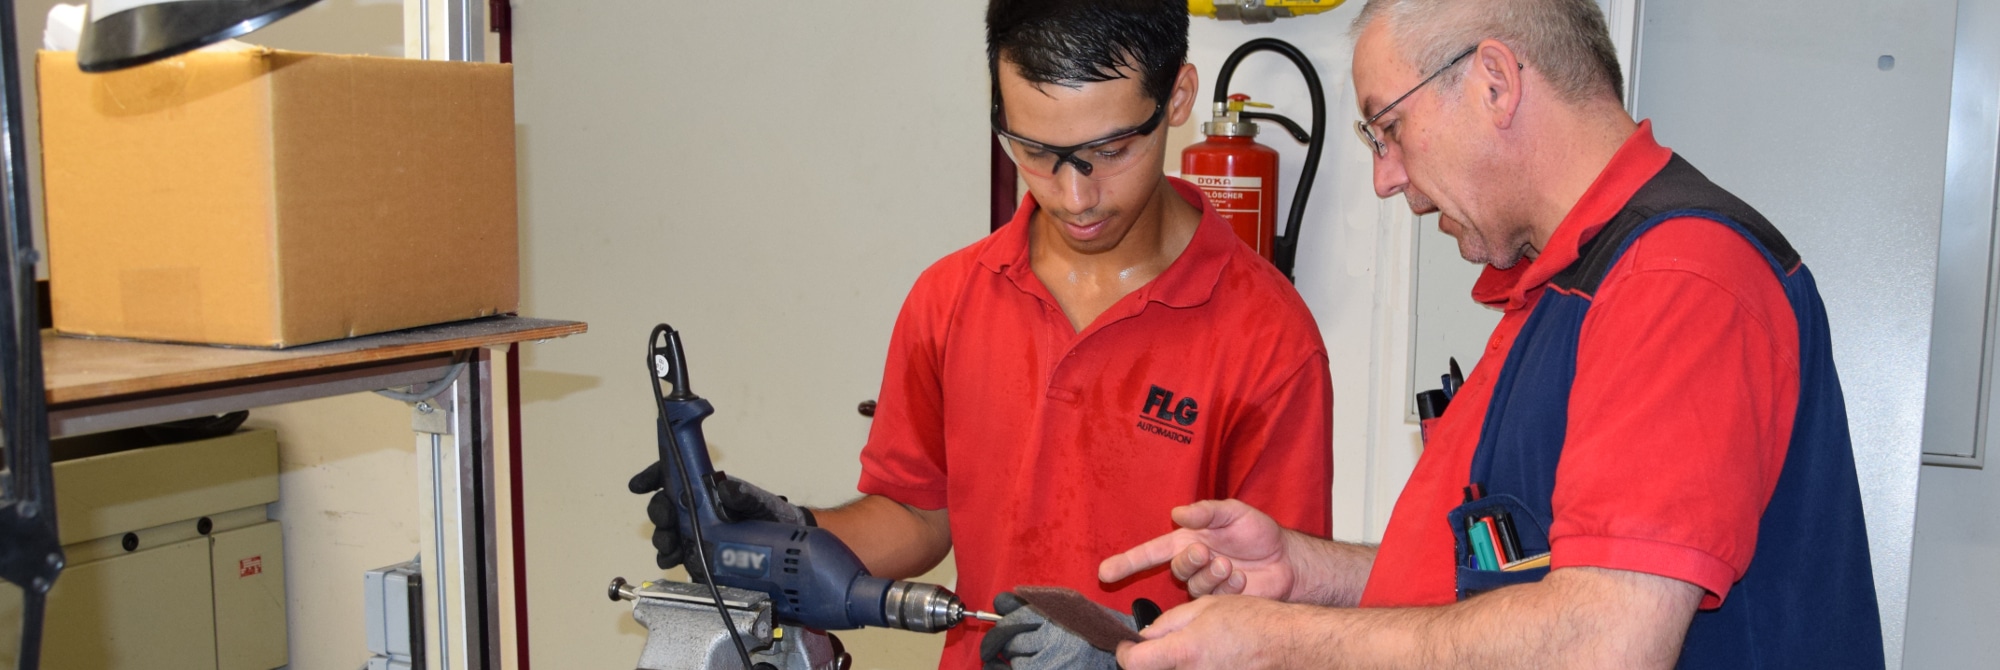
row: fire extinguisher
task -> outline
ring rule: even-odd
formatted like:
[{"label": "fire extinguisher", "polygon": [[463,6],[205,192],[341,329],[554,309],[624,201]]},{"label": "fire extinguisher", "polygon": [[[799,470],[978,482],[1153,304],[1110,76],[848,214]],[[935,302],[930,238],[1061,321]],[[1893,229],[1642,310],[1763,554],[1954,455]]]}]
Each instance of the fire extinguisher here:
[{"label": "fire extinguisher", "polygon": [[[1293,269],[1301,223],[1322,151],[1325,126],[1325,103],[1319,77],[1301,50],[1279,39],[1262,38],[1242,44],[1224,62],[1217,75],[1214,119],[1201,125],[1206,139],[1182,151],[1182,177],[1201,187],[1223,218],[1229,221],[1240,237],[1273,263],[1289,281],[1294,278]],[[1228,85],[1235,69],[1244,57],[1257,51],[1274,51],[1289,58],[1299,69],[1305,80],[1313,109],[1310,134],[1289,118],[1273,113],[1246,111],[1246,107],[1270,107],[1240,94],[1230,95]],[[1308,148],[1285,227],[1281,233],[1276,228],[1278,152],[1254,141],[1257,120],[1277,122]]]},{"label": "fire extinguisher", "polygon": [[1241,117],[1246,107],[1272,107],[1267,104],[1251,101],[1247,95],[1234,94],[1216,105],[1214,120],[1201,124],[1204,141],[1187,147],[1182,153],[1182,177],[1201,188],[1220,217],[1229,223],[1239,237],[1268,261],[1272,259],[1276,217],[1279,152],[1254,141],[1258,128],[1254,123]]}]

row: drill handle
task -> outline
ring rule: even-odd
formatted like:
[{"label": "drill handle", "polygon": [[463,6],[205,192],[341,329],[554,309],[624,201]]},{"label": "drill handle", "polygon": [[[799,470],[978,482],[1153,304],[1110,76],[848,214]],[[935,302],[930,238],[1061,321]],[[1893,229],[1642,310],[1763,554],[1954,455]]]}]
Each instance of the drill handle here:
[{"label": "drill handle", "polygon": [[700,524],[704,530],[711,529],[726,522],[721,512],[719,493],[716,488],[715,473],[702,436],[700,423],[709,411],[707,401],[699,401],[699,407],[686,408],[699,415],[679,423],[664,417],[657,422],[659,456],[663,464],[666,489],[676,503],[678,514],[684,533],[690,524]]},{"label": "drill handle", "polygon": [[699,524],[705,530],[726,522],[720,513],[712,463],[709,458],[701,423],[715,411],[709,402],[693,393],[689,385],[685,354],[679,334],[669,324],[656,325],[649,339],[647,363],[659,412],[657,423],[659,456],[665,470],[662,474],[668,491],[679,508],[679,516],[684,528],[691,524]]},{"label": "drill handle", "polygon": [[[701,399],[690,389],[684,349],[678,332],[669,325],[662,323],[657,325],[649,338],[649,353],[648,364],[652,374],[656,399],[662,403],[674,401],[688,401]],[[663,381],[672,387],[672,393],[663,393],[662,386]]]}]

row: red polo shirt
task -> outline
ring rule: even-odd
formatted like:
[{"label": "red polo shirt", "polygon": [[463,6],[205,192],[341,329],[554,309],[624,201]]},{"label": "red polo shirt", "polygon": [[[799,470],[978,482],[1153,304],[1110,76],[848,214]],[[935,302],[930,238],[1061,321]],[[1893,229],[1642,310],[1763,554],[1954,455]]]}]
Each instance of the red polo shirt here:
[{"label": "red polo shirt", "polygon": [[[1707,219],[1684,218],[1665,221],[1636,240],[1602,282],[1581,328],[1564,445],[1552,499],[1551,567],[1594,566],[1655,574],[1693,583],[1707,590],[1702,607],[1717,607],[1750,564],[1759,522],[1784,463],[1798,398],[1798,341],[1795,317],[1769,262],[1741,234]],[[1520,329],[1553,276],[1577,260],[1579,251],[1669,159],[1672,152],[1653,141],[1649,122],[1643,122],[1556,229],[1540,256],[1505,271],[1488,267],[1473,289],[1474,300],[1505,312],[1476,367],[1435,428],[1394,509],[1361,601],[1364,606],[1436,605],[1455,601],[1453,541],[1446,513],[1460,503],[1495,381]]]},{"label": "red polo shirt", "polygon": [[[960,594],[970,606],[986,608],[996,594],[1019,585],[1065,585],[1123,612],[1140,596],[1170,608],[1188,598],[1164,567],[1110,586],[1096,581],[1098,562],[1173,529],[1170,508],[1205,499],[1242,498],[1288,526],[1323,538],[1331,533],[1331,389],[1326,352],[1314,320],[1291,284],[1232,233],[1195,186],[1171,179],[1178,195],[1203,210],[1192,242],[1158,278],[1126,296],[1078,333],[1030,267],[1028,234],[1036,204],[1030,195],[1007,226],[926,269],[910,293],[894,328],[877,411],[862,458],[860,490],[926,509],[949,508]],[[969,624],[949,632],[943,667],[978,668],[977,643],[989,626]]]}]

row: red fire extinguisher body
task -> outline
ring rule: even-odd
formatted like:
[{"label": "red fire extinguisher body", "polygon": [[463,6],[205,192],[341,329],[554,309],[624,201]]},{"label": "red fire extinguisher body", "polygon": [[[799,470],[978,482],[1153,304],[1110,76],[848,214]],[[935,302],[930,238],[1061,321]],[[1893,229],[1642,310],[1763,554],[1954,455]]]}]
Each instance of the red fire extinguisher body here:
[{"label": "red fire extinguisher body", "polygon": [[1222,218],[1230,222],[1237,235],[1268,261],[1272,256],[1277,204],[1278,152],[1255,142],[1252,135],[1209,135],[1205,141],[1187,147],[1182,153],[1182,177],[1201,188]]}]

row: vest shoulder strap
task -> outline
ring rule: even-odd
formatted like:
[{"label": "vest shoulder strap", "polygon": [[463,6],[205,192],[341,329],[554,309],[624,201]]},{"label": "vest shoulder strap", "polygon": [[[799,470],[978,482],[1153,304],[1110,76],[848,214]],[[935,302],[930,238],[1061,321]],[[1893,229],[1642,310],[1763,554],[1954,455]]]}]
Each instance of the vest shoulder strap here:
[{"label": "vest shoulder strap", "polygon": [[1622,210],[1591,240],[1581,247],[1578,260],[1550,281],[1557,287],[1592,296],[1632,239],[1662,220],[1687,216],[1734,222],[1763,246],[1782,270],[1788,272],[1799,266],[1799,256],[1786,239],[1754,208],[1712,182],[1678,154],[1674,154],[1665,167],[1637,191]]}]

